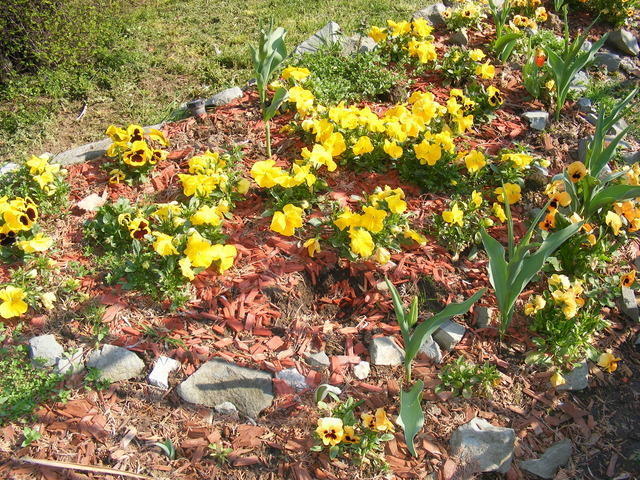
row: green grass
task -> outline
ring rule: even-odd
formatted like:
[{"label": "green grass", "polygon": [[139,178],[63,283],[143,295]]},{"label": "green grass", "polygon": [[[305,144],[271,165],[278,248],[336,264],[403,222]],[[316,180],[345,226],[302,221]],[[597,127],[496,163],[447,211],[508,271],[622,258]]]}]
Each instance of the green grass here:
[{"label": "green grass", "polygon": [[[100,25],[100,42],[106,47],[96,48],[89,60],[64,68],[45,68],[34,74],[15,76],[0,91],[0,160],[18,159],[28,154],[48,151],[55,153],[75,145],[101,138],[107,125],[130,123],[153,124],[167,119],[180,104],[193,98],[209,96],[228,86],[244,84],[251,76],[251,63],[248,46],[256,41],[259,26],[271,17],[288,31],[287,44],[290,51],[302,40],[331,20],[337,21],[348,34],[357,31],[363,24],[382,23],[388,18],[399,19],[408,18],[413,11],[424,5],[406,0],[354,0],[348,3],[337,0],[248,0],[242,3],[219,0],[146,0],[128,8],[114,9]],[[74,120],[85,102],[89,105],[85,116],[79,121]],[[73,48],[65,44],[63,50]]]}]

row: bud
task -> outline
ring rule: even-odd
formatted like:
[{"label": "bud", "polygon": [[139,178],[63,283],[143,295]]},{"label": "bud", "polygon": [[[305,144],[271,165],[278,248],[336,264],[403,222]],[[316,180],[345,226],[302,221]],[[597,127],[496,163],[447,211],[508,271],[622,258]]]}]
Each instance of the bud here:
[{"label": "bud", "polygon": [[390,261],[391,257],[390,253],[386,248],[382,247],[378,247],[375,251],[373,257],[374,261],[375,261],[381,265],[385,265],[386,264]]},{"label": "bud", "polygon": [[482,225],[487,228],[492,227],[494,224],[493,220],[490,218],[486,218],[482,219]]}]

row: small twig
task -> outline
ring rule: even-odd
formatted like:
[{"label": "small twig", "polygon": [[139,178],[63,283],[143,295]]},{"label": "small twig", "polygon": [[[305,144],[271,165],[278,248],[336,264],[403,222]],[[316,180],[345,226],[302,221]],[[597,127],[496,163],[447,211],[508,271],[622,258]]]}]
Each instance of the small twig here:
[{"label": "small twig", "polygon": [[94,466],[51,460],[41,459],[37,459],[29,457],[24,457],[20,458],[15,458],[14,461],[47,467],[57,468],[61,468],[80,471],[85,471],[95,473],[102,473],[112,475],[116,475],[146,480],[153,480],[149,476],[123,471],[105,467]]}]

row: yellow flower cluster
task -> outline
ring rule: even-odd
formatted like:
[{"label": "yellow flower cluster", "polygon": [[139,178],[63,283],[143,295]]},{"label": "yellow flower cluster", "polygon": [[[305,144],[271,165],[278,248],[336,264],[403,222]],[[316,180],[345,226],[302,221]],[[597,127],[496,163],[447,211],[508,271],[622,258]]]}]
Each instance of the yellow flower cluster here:
[{"label": "yellow flower cluster", "polygon": [[[560,307],[566,319],[572,319],[586,302],[582,296],[584,289],[580,280],[576,280],[572,283],[566,275],[553,274],[548,280],[548,284],[551,294],[550,298],[553,302],[554,306]],[[539,295],[535,295],[529,299],[524,308],[524,313],[529,316],[533,316],[547,306],[547,302],[543,296]]]},{"label": "yellow flower cluster", "polygon": [[615,236],[619,235],[621,230],[626,226],[627,231],[631,233],[640,230],[640,210],[635,201],[631,200],[622,202],[618,202],[613,205],[614,209],[615,210],[606,212],[605,222],[611,229]]},{"label": "yellow flower cluster", "polygon": [[105,133],[113,142],[107,150],[106,155],[113,158],[117,157],[121,163],[117,168],[113,168],[109,173],[111,183],[119,183],[127,176],[123,168],[135,171],[140,169],[145,170],[152,168],[157,162],[166,159],[167,151],[161,148],[155,148],[156,143],[165,147],[169,146],[169,142],[160,130],[150,127],[147,132],[139,125],[131,124],[126,129],[112,125],[108,127]]},{"label": "yellow flower cluster", "polygon": [[0,300],[2,301],[0,304],[0,317],[7,319],[23,315],[28,309],[28,305],[24,300],[26,295],[23,289],[10,285],[0,289]]},{"label": "yellow flower cluster", "polygon": [[37,205],[29,198],[16,197],[10,200],[6,196],[0,198],[0,247],[10,247],[15,245],[25,253],[43,252],[49,249],[53,244],[53,240],[49,237],[45,236],[41,233],[32,234],[32,230],[38,218],[39,214]]},{"label": "yellow flower cluster", "polygon": [[[204,153],[193,157],[188,161],[189,173],[178,175],[183,187],[183,192],[185,196],[193,196],[206,197],[216,190],[223,192],[228,192],[231,187],[229,175],[227,171],[228,166],[226,160],[220,156],[219,152],[212,152],[208,150]],[[238,193],[243,194],[247,192],[249,188],[249,182],[243,178],[235,185],[235,189]]]},{"label": "yellow flower cluster", "polygon": [[53,195],[56,190],[56,180],[60,179],[67,172],[61,168],[59,164],[51,164],[49,156],[47,155],[38,156],[32,155],[26,163],[26,165],[29,169],[29,172],[33,179],[38,185],[42,191],[49,195]]},{"label": "yellow flower cluster", "polygon": [[[341,418],[333,417],[324,417],[319,419],[317,424],[316,433],[325,446],[334,446],[343,443],[352,444],[360,442],[360,437],[355,432],[355,426],[346,426]],[[378,408],[374,414],[364,413],[361,415],[362,425],[365,429],[380,433],[390,432],[394,432],[394,428],[393,423],[389,420],[385,411],[383,408]]]}]

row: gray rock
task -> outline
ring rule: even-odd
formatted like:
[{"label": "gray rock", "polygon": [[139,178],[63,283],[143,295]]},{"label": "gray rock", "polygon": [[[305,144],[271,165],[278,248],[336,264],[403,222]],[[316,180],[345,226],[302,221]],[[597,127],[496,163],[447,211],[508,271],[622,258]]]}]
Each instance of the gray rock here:
[{"label": "gray rock", "polygon": [[15,163],[11,162],[8,162],[0,166],[0,176],[1,176],[14,171],[19,168],[19,165]]},{"label": "gray rock", "polygon": [[581,46],[579,50],[587,52],[590,51],[593,46],[593,44],[591,41],[587,40],[585,40]]},{"label": "gray rock", "polygon": [[83,358],[84,354],[82,350],[78,350],[71,354],[64,354],[63,357],[58,359],[54,370],[60,375],[75,374],[83,371],[85,366]]},{"label": "gray rock", "polygon": [[619,306],[621,311],[631,320],[636,322],[640,321],[640,313],[635,293],[633,290],[627,287],[621,287],[621,297],[619,301]]},{"label": "gray rock", "polygon": [[423,354],[437,364],[441,362],[443,357],[441,350],[438,344],[433,338],[432,336],[428,336],[420,347],[419,352]]},{"label": "gray rock", "polygon": [[638,70],[638,65],[635,60],[629,57],[622,57],[620,67],[625,73],[630,74],[635,71]]},{"label": "gray rock", "polygon": [[101,157],[105,154],[107,149],[112,143],[111,139],[108,138],[90,143],[77,147],[71,149],[58,154],[53,158],[53,162],[58,163],[64,166],[72,165],[96,159]]},{"label": "gray rock", "polygon": [[621,117],[621,119],[614,123],[608,133],[608,135],[616,136],[620,135],[623,131],[629,127],[629,126],[625,119]]},{"label": "gray rock", "polygon": [[177,392],[182,399],[191,403],[214,407],[226,401],[233,403],[242,414],[255,419],[260,412],[271,405],[273,401],[272,377],[269,373],[238,366],[220,359],[214,359],[205,363],[194,373],[177,387]]},{"label": "gray rock", "polygon": [[342,34],[340,25],[335,22],[331,21],[295,48],[294,53],[295,54],[313,53],[325,46],[328,46],[340,42]]},{"label": "gray rock", "polygon": [[[490,326],[492,318],[494,313],[494,309],[484,306],[477,306],[474,310],[477,328],[486,328]],[[544,175],[545,180],[547,175]]]},{"label": "gray rock", "polygon": [[353,367],[353,372],[355,377],[361,380],[365,379],[369,376],[370,372],[370,366],[369,362],[363,361],[360,362],[360,363],[354,366]]},{"label": "gray rock", "polygon": [[152,385],[165,390],[169,389],[168,376],[169,374],[180,367],[180,362],[174,359],[164,356],[160,356],[155,362],[152,370],[148,377],[148,382]]},{"label": "gray rock", "polygon": [[106,344],[101,349],[91,352],[86,366],[98,369],[100,372],[100,377],[108,380],[112,382],[129,379],[138,376],[144,368],[144,362],[134,353],[122,347]]},{"label": "gray rock", "polygon": [[471,466],[475,466],[478,472],[496,472],[504,473],[508,471],[512,463],[515,438],[514,429],[494,426],[483,419],[476,417],[454,431],[450,440],[451,454],[456,455]]},{"label": "gray rock", "polygon": [[595,108],[593,106],[591,98],[583,97],[577,101],[577,106],[579,111],[585,113],[591,113],[595,112]]},{"label": "gray rock", "polygon": [[314,369],[322,370],[330,366],[330,359],[324,351],[313,353],[307,355],[306,358],[307,363]]},{"label": "gray rock", "polygon": [[557,387],[557,390],[562,391],[575,391],[582,390],[588,387],[588,375],[589,371],[587,362],[584,361],[567,374],[563,375],[566,383]]},{"label": "gray rock", "polygon": [[522,461],[520,465],[521,469],[545,479],[553,479],[558,468],[567,464],[572,453],[572,441],[565,439],[548,448],[539,459]]},{"label": "gray rock", "polygon": [[239,87],[235,86],[224,90],[214,95],[205,101],[205,106],[209,107],[212,106],[216,107],[228,104],[232,101],[243,96],[243,91]]},{"label": "gray rock", "polygon": [[343,55],[352,55],[358,53],[363,53],[372,52],[377,46],[376,42],[372,38],[368,36],[358,34],[354,34],[354,35],[344,38],[342,43],[343,45]]},{"label": "gray rock", "polygon": [[238,417],[238,411],[235,405],[230,402],[226,401],[213,407],[217,414]]},{"label": "gray rock", "polygon": [[536,130],[541,131],[545,129],[548,122],[549,116],[548,112],[542,111],[533,111],[529,112],[525,112],[522,117],[529,121],[530,127]]},{"label": "gray rock", "polygon": [[434,339],[442,349],[448,351],[450,350],[461,341],[466,331],[465,327],[451,320],[447,320],[434,332],[433,337]]},{"label": "gray rock", "polygon": [[413,14],[412,19],[420,18],[424,18],[430,22],[435,26],[440,26],[446,24],[444,19],[443,12],[447,9],[443,3],[438,2],[418,11]]},{"label": "gray rock", "polygon": [[393,366],[402,364],[404,357],[404,352],[394,341],[392,337],[377,337],[372,339],[369,349],[371,358],[371,363],[374,365],[384,365]]},{"label": "gray rock", "polygon": [[460,29],[453,34],[449,39],[449,43],[453,45],[467,46],[469,42],[468,35],[466,29]]},{"label": "gray rock", "polygon": [[588,74],[584,71],[579,71],[573,79],[569,88],[569,92],[576,94],[582,93],[587,90],[589,83],[589,78]]},{"label": "gray rock", "polygon": [[282,380],[297,391],[301,391],[307,389],[308,385],[304,376],[294,367],[292,368],[285,369],[276,373],[276,378]]},{"label": "gray rock", "polygon": [[621,57],[615,53],[606,51],[602,51],[595,54],[594,65],[599,66],[606,66],[609,72],[613,72],[619,70],[621,62]]},{"label": "gray rock", "polygon": [[627,165],[631,165],[640,161],[640,151],[630,153],[623,155],[623,160]]},{"label": "gray rock", "polygon": [[590,112],[586,114],[584,118],[591,124],[595,126],[597,122],[597,118],[598,118],[597,114],[594,110],[594,112]]},{"label": "gray rock", "polygon": [[54,335],[49,334],[34,337],[29,340],[29,352],[32,359],[42,361],[42,364],[48,366],[52,366],[56,364],[59,359],[63,357],[64,349],[57,341]]},{"label": "gray rock", "polygon": [[637,38],[629,31],[624,29],[619,29],[610,33],[606,41],[606,44],[611,46],[622,53],[632,56],[636,56],[640,54],[640,47],[638,44]]}]

